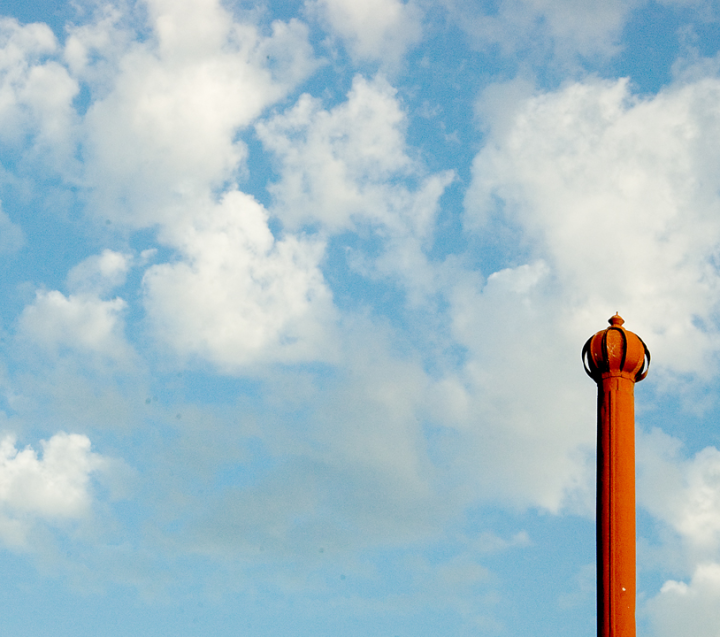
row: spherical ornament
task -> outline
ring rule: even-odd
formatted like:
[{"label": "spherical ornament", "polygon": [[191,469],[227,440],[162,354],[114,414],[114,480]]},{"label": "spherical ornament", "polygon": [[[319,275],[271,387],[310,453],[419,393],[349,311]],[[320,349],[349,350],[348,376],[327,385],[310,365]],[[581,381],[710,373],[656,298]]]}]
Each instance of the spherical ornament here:
[{"label": "spherical ornament", "polygon": [[597,333],[586,342],[582,352],[583,361],[587,374],[597,382],[605,378],[620,376],[636,382],[643,380],[647,374],[650,362],[650,354],[647,347],[640,337],[622,327],[624,320],[617,314],[608,320],[610,327]]}]

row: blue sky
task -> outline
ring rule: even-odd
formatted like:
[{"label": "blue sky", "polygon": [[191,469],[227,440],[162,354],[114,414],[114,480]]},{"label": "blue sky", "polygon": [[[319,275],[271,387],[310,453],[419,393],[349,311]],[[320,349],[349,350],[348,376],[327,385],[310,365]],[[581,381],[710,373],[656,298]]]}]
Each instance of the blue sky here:
[{"label": "blue sky", "polygon": [[0,633],[21,636],[337,636],[355,637],[586,636],[595,635],[594,505],[595,387],[581,369],[581,345],[618,310],[654,355],[649,377],[637,387],[638,634],[647,637],[716,637],[720,610],[720,6],[703,0],[629,1],[313,0],[263,3],[202,0],[7,2],[0,4],[0,551]]}]

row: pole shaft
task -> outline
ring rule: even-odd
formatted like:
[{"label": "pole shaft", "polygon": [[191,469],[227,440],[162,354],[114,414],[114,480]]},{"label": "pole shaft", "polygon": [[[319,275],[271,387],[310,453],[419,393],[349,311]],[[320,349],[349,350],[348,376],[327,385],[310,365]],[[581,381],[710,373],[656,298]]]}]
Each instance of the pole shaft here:
[{"label": "pole shaft", "polygon": [[634,391],[635,380],[620,376],[611,376],[602,379],[598,384],[597,547],[598,597],[598,637],[635,637],[636,565]]}]

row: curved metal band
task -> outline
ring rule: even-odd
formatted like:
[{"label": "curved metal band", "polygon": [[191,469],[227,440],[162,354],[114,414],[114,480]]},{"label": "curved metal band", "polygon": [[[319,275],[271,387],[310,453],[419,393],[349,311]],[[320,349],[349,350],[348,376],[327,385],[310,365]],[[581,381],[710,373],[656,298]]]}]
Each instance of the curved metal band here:
[{"label": "curved metal band", "polygon": [[582,358],[583,364],[585,371],[590,378],[598,383],[599,375],[593,373],[588,363],[591,359],[589,353],[591,340],[595,337],[590,337],[585,344],[582,351]]},{"label": "curved metal band", "polygon": [[643,365],[636,375],[635,381],[638,382],[642,380],[647,376],[649,369],[651,358],[650,353],[646,345],[642,339],[638,335],[637,339],[638,338],[642,344],[644,350],[645,356],[643,361]]}]

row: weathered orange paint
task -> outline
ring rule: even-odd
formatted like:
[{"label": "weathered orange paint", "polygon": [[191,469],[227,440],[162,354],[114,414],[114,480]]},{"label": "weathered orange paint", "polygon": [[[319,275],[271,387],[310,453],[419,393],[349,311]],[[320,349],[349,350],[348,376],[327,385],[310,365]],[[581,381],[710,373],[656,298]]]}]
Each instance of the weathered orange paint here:
[{"label": "weathered orange paint", "polygon": [[634,384],[646,377],[651,355],[644,343],[638,336],[622,327],[624,320],[617,314],[609,319],[610,327],[597,333],[587,341],[583,350],[583,359],[587,373],[598,385],[597,512],[597,607],[598,637],[635,637],[636,577],[634,390]]}]

